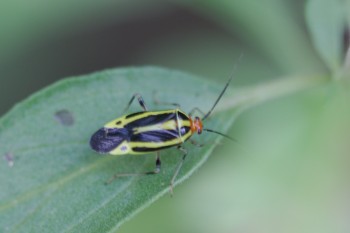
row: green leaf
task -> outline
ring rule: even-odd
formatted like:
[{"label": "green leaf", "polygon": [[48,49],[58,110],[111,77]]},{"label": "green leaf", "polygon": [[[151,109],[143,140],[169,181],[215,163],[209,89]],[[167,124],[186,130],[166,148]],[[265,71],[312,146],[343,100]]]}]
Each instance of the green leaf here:
[{"label": "green leaf", "polygon": [[306,7],[306,19],[311,35],[314,45],[320,55],[330,70],[334,73],[339,70],[342,64],[343,50],[343,33],[345,29],[346,21],[345,1],[339,0],[308,0]]},{"label": "green leaf", "polygon": [[[153,91],[157,91],[159,98],[165,101],[181,103],[183,109],[187,111],[196,106],[206,110],[215,101],[223,86],[205,82],[195,77],[178,72],[149,68],[142,69],[126,69],[105,71],[80,78],[68,79],[42,91],[17,106],[2,119],[0,137],[1,145],[0,154],[7,157],[1,164],[1,184],[2,190],[0,197],[1,231],[6,230],[24,232],[30,230],[34,232],[46,229],[50,232],[100,232],[111,231],[132,214],[159,196],[167,192],[170,180],[182,154],[174,148],[161,152],[163,168],[159,175],[144,177],[133,177],[121,178],[106,186],[104,182],[116,173],[154,170],[154,154],[139,156],[101,156],[91,150],[88,143],[91,134],[110,120],[123,114],[123,110],[134,92],[141,93],[150,109],[160,108],[152,104]],[[208,133],[203,135],[200,140],[210,142],[203,148],[188,146],[189,155],[177,180],[182,180],[186,177],[208,157],[219,137]],[[208,127],[225,132],[233,122],[233,114],[220,114],[208,122]],[[140,107],[135,103],[130,111],[139,111]]]},{"label": "green leaf", "polygon": [[[126,220],[161,196],[168,192],[170,180],[182,155],[177,149],[169,149],[161,152],[162,168],[160,174],[151,176],[119,178],[109,185],[103,185],[114,173],[148,171],[154,170],[155,160],[153,154],[136,156],[132,155],[122,156],[99,155],[91,150],[88,143],[91,134],[110,120],[120,116],[132,94],[136,92],[141,93],[150,109],[159,109],[163,107],[153,105],[152,98],[155,90],[159,98],[164,101],[180,103],[183,110],[188,112],[195,106],[207,111],[217,98],[224,84],[214,84],[189,74],[158,68],[147,67],[108,70],[81,77],[67,79],[57,83],[35,94],[16,106],[0,120],[0,153],[3,159],[0,165],[0,232],[113,232]],[[229,89],[213,116],[205,122],[207,127],[224,133],[229,129],[238,113],[249,106],[277,96],[319,84],[325,79],[318,77],[282,79],[274,83],[234,91]],[[189,154],[178,176],[177,184],[185,179],[204,163],[215,147],[220,137],[214,134],[204,133],[193,138],[207,145],[201,148],[185,144]],[[139,111],[140,107],[133,103],[130,111]]]}]

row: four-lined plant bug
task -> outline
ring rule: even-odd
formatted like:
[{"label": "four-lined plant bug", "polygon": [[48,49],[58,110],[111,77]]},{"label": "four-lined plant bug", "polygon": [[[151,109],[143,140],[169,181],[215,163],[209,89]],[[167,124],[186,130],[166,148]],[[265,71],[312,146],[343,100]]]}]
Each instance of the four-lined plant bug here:
[{"label": "four-lined plant bug", "polygon": [[[232,140],[232,138],[215,130],[203,128],[203,121],[207,119],[223,95],[232,79],[232,76],[228,81],[210,110],[205,115],[200,109],[195,108],[188,114],[180,110],[178,104],[171,104],[176,106],[176,109],[157,111],[148,111],[145,102],[140,94],[134,94],[126,107],[125,111],[127,111],[134,100],[137,99],[143,111],[129,114],[113,120],[106,124],[92,135],[90,141],[90,145],[92,149],[99,153],[108,153],[112,155],[137,154],[142,154],[156,152],[156,160],[155,169],[151,171],[140,173],[128,173],[116,174],[107,181],[108,184],[115,179],[122,176],[149,175],[159,173],[161,168],[160,151],[167,148],[176,146],[183,154],[182,158],[178,165],[170,182],[170,192],[173,193],[173,185],[176,178],[188,153],[186,149],[182,146],[195,133],[200,134],[204,131],[215,133]],[[198,116],[192,117],[196,111],[204,115],[201,120]],[[191,139],[191,143],[197,146],[202,146]]]}]

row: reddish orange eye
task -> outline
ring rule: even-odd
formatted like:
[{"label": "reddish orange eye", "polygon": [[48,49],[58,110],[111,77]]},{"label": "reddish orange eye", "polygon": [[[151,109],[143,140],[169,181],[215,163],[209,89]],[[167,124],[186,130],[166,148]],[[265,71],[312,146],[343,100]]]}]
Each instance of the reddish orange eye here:
[{"label": "reddish orange eye", "polygon": [[202,132],[202,130],[203,128],[201,119],[198,117],[196,117],[193,119],[190,118],[191,132],[193,133],[197,132],[195,133],[201,134]]},{"label": "reddish orange eye", "polygon": [[195,122],[194,123],[198,134],[201,134],[202,132],[202,127],[203,129],[202,123],[199,117],[195,117]]}]

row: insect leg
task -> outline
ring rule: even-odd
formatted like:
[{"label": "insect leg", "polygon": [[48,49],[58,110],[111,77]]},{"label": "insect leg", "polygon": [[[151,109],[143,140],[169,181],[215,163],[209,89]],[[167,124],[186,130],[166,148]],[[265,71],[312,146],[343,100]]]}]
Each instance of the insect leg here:
[{"label": "insect leg", "polygon": [[139,103],[143,110],[146,111],[148,110],[142,97],[139,93],[135,93],[130,100],[127,106],[124,111],[125,112],[127,111],[132,103],[137,96],[137,98]]},{"label": "insect leg", "polygon": [[190,139],[190,143],[194,145],[195,146],[199,147],[203,147],[204,145],[205,144],[201,144],[196,141],[192,139]]},{"label": "insect leg", "polygon": [[172,105],[176,107],[176,108],[180,108],[180,104],[177,103],[165,102],[159,100],[156,95],[157,92],[155,90],[153,93],[153,100],[155,105]]},{"label": "insect leg", "polygon": [[173,192],[173,185],[180,170],[188,153],[186,149],[181,146],[177,146],[179,147],[177,148],[183,152],[183,156],[177,167],[173,176],[170,182],[170,193],[172,196]]},{"label": "insect leg", "polygon": [[189,112],[189,116],[193,116],[193,115],[196,111],[202,115],[202,117],[206,114],[201,110],[198,108],[196,107],[194,108]]},{"label": "insect leg", "polygon": [[152,171],[143,173],[146,175],[157,174],[160,172],[161,168],[160,152],[157,151],[156,154],[157,154],[156,158],[156,162],[155,169]]},{"label": "insect leg", "polygon": [[137,176],[150,175],[157,174],[159,173],[161,169],[161,165],[160,154],[159,152],[156,152],[156,160],[155,169],[152,171],[145,172],[141,173],[122,173],[114,174],[109,180],[105,182],[105,184],[109,184],[116,179],[120,177],[131,176]]}]

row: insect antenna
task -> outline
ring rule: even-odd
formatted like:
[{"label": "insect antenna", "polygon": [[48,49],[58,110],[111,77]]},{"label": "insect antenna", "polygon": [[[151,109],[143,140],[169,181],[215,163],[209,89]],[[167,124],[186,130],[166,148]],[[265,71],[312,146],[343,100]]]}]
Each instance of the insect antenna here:
[{"label": "insect antenna", "polygon": [[237,142],[237,140],[229,136],[217,131],[209,129],[202,129],[205,131],[215,133],[220,135],[233,141]]},{"label": "insect antenna", "polygon": [[220,94],[216,101],[210,110],[206,113],[202,119],[203,122],[211,113],[216,106],[217,104],[220,100],[227,88],[233,78],[233,76],[231,76],[231,77],[226,84],[224,88]]},{"label": "insect antenna", "polygon": [[[216,106],[217,104],[218,103],[225,92],[230,83],[234,76],[234,72],[237,66],[237,63],[236,63],[233,68],[233,70],[230,78],[226,84],[224,88],[217,99],[212,107],[204,116],[201,120],[203,121],[209,116]],[[239,63],[243,56],[243,54],[241,54],[238,59],[238,61]]]}]

